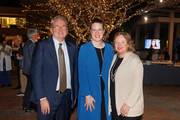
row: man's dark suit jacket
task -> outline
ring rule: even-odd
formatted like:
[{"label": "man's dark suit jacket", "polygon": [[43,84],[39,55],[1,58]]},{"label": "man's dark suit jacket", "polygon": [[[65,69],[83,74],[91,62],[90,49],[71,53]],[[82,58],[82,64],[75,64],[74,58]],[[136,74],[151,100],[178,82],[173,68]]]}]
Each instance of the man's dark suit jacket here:
[{"label": "man's dark suit jacket", "polygon": [[34,44],[33,41],[32,42],[29,38],[25,43],[24,47],[23,48],[23,56],[24,54],[23,59],[23,73],[26,75],[31,75],[31,69],[32,57],[35,46],[35,42]]},{"label": "man's dark suit jacket", "polygon": [[[32,67],[31,74],[33,86],[33,89],[31,97],[31,101],[39,105],[40,103],[40,99],[46,97],[48,100],[50,104],[52,100],[56,91],[57,79],[58,81],[59,72],[58,68],[59,68],[54,43],[52,38],[49,39],[45,40],[38,43],[36,45],[33,56]],[[71,82],[71,96],[72,104],[73,106],[74,99],[77,98],[78,90],[78,72],[77,66],[78,66],[77,58],[78,60],[78,50],[77,46],[67,41],[66,42],[67,48],[69,56],[70,62]]]}]

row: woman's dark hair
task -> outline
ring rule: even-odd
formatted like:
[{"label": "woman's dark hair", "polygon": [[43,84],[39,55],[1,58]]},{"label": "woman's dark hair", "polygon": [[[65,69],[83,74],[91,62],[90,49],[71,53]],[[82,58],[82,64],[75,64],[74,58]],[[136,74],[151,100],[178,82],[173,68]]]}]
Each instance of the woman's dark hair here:
[{"label": "woman's dark hair", "polygon": [[152,39],[150,48],[153,48],[152,43],[154,41],[155,41],[155,47],[157,47],[156,42],[156,40],[153,40]]},{"label": "woman's dark hair", "polygon": [[[104,28],[104,24],[103,20],[100,20],[102,19],[98,16],[94,16],[91,21],[90,26],[90,31],[92,27],[92,24],[97,23],[98,23],[102,24],[103,30]],[[89,34],[88,41],[90,41],[92,37],[91,34]]]},{"label": "woman's dark hair", "polygon": [[90,30],[92,28],[92,24],[97,23],[99,23],[103,25],[103,30],[104,28],[104,23],[99,16],[95,16],[94,18],[93,16],[90,26]]}]

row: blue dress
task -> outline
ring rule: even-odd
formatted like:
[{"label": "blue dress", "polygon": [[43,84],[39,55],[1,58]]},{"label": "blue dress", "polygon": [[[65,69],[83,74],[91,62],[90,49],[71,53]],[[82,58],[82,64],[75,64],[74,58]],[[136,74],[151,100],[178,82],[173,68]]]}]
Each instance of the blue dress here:
[{"label": "blue dress", "polygon": [[[99,61],[95,48],[92,43],[91,41],[86,44],[82,45],[79,52],[78,63],[79,81],[79,85],[78,104],[78,112],[77,114],[78,120],[101,120],[101,100],[102,102],[101,93],[101,83],[100,76],[101,74],[105,85],[104,95],[105,101],[106,115],[107,120],[111,120],[111,116],[108,116],[108,74],[111,63],[112,60],[114,55],[113,48],[110,44],[104,42],[105,46],[104,56],[102,68],[101,73],[100,75]],[[96,110],[93,109],[91,113],[89,109],[86,112],[86,107],[84,107],[85,101],[85,96],[88,96],[86,95],[90,95],[95,99],[96,103],[94,103],[95,109]]]}]

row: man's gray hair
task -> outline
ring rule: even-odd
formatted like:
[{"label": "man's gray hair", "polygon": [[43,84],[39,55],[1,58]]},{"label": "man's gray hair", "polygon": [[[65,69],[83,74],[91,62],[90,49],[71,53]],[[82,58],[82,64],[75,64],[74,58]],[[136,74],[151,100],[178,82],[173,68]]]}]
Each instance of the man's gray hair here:
[{"label": "man's gray hair", "polygon": [[58,16],[54,17],[51,21],[50,26],[51,24],[51,29],[53,27],[54,23],[54,22],[56,19],[60,19],[64,21],[65,22],[67,27],[68,27],[67,22],[67,20],[63,17],[61,16]]},{"label": "man's gray hair", "polygon": [[35,35],[37,35],[35,34],[39,31],[38,30],[34,28],[30,28],[27,32],[27,37],[30,38],[31,38]]}]

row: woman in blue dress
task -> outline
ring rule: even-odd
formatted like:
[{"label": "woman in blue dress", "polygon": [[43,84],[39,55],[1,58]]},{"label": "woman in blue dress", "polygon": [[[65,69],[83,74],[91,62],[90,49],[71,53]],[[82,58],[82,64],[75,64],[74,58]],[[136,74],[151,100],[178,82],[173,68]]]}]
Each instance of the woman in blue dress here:
[{"label": "woman in blue dress", "polygon": [[112,59],[114,54],[113,51],[113,47],[109,44],[105,42],[103,42],[103,36],[105,31],[104,28],[104,24],[103,22],[100,18],[96,17],[92,20],[90,27],[91,39],[91,41],[81,46],[79,53],[78,63],[79,81],[79,85],[78,106],[78,120],[109,120],[112,118],[107,114],[108,110],[108,73]]}]

